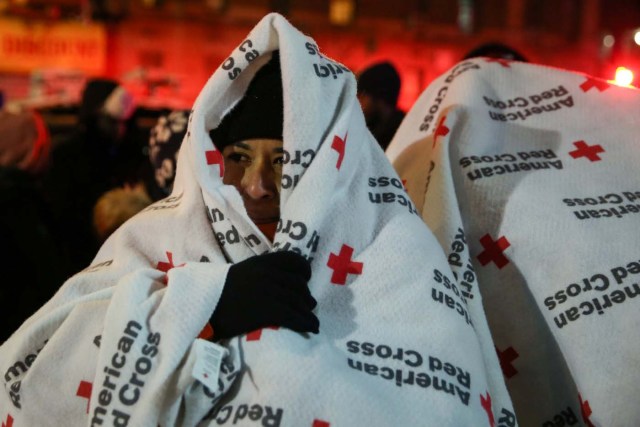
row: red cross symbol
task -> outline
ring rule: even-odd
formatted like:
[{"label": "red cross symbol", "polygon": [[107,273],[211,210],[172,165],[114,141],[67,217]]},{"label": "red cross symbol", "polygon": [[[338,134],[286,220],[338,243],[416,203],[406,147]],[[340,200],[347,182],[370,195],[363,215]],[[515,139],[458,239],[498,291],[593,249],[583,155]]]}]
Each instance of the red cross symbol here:
[{"label": "red cross symbol", "polygon": [[203,329],[202,329],[197,338],[203,339],[207,340],[213,337],[214,333],[213,329],[210,323],[207,323]]},{"label": "red cross symbol", "polygon": [[7,414],[6,424],[5,422],[2,423],[2,427],[12,427],[13,425],[13,419],[11,415],[9,414]]},{"label": "red cross symbol", "polygon": [[[176,266],[174,265],[173,260],[172,252],[167,251],[166,253],[168,261],[168,262],[161,261],[157,263],[156,269],[161,271],[165,273],[166,274],[170,269],[183,266],[185,265],[184,263],[180,265]],[[167,283],[167,278],[165,274],[164,282]]]},{"label": "red cross symbol", "polygon": [[347,274],[362,274],[363,263],[357,262],[351,260],[354,250],[353,248],[347,245],[343,244],[338,256],[331,252],[327,265],[334,270],[330,281],[335,284],[342,285],[346,284]]},{"label": "red cross symbol", "polygon": [[496,351],[498,355],[501,368],[506,378],[510,378],[517,374],[518,372],[512,364],[510,363],[520,356],[513,347],[509,347],[503,351],[500,351],[496,346]]},{"label": "red cross symbol", "polygon": [[332,143],[331,148],[337,151],[338,153],[338,160],[336,165],[337,169],[340,169],[342,161],[343,161],[345,151],[345,147],[348,133],[345,135],[344,139],[341,138],[337,135],[335,135]]},{"label": "red cross symbol", "polygon": [[589,419],[592,413],[588,400],[583,401],[581,395],[582,394],[579,394],[579,398],[581,407],[581,412],[583,420],[588,427],[594,427],[593,423]]},{"label": "red cross symbol", "polygon": [[446,115],[440,119],[440,120],[434,134],[434,140],[432,148],[434,148],[436,143],[437,137],[440,136],[446,136],[449,132],[449,128],[443,125],[446,119]]},{"label": "red cross symbol", "polygon": [[486,412],[488,417],[489,421],[491,427],[495,426],[495,421],[494,416],[492,410],[491,401],[491,397],[488,391],[486,393],[486,399],[485,396],[481,395],[480,396],[481,405]]},{"label": "red cross symbol", "polygon": [[173,261],[172,252],[167,251],[166,253],[168,261],[169,262],[160,261],[155,268],[163,272],[167,273],[170,269],[184,266],[185,264],[184,262],[183,264],[176,266],[173,263]]},{"label": "red cross symbol", "polygon": [[92,383],[85,381],[81,381],[79,384],[76,394],[76,396],[82,397],[87,399],[87,408],[86,412],[89,413],[90,401],[91,396],[92,392]]},{"label": "red cross symbol", "polygon": [[330,423],[326,421],[315,419],[314,419],[312,427],[330,427]]},{"label": "red cross symbol", "polygon": [[480,240],[481,245],[486,249],[476,257],[483,266],[484,266],[493,261],[498,268],[501,269],[510,262],[503,253],[510,245],[509,241],[502,235],[498,240],[494,242],[490,234],[485,234]]},{"label": "red cross symbol", "polygon": [[594,87],[600,92],[604,91],[610,87],[610,84],[605,81],[589,76],[587,78],[580,86],[581,90],[584,92],[590,91],[589,90]]},{"label": "red cross symbol", "polygon": [[499,63],[502,67],[506,68],[510,68],[510,62],[512,61],[502,58],[485,58],[485,61],[488,62],[495,62]]},{"label": "red cross symbol", "polygon": [[[263,329],[258,329],[247,334],[246,336],[246,340],[249,341],[257,341],[261,339],[261,334],[262,336]],[[277,330],[280,328],[278,327],[271,326],[267,329]]]},{"label": "red cross symbol", "polygon": [[596,161],[600,161],[601,159],[598,154],[606,151],[599,145],[594,145],[590,146],[585,143],[586,142],[581,140],[573,143],[576,148],[577,149],[568,153],[575,159],[581,157],[586,157],[592,162]]},{"label": "red cross symbol", "polygon": [[224,171],[224,162],[223,157],[221,152],[217,150],[211,150],[205,152],[206,160],[208,165],[216,164],[219,165],[220,175],[220,177],[223,177]]}]

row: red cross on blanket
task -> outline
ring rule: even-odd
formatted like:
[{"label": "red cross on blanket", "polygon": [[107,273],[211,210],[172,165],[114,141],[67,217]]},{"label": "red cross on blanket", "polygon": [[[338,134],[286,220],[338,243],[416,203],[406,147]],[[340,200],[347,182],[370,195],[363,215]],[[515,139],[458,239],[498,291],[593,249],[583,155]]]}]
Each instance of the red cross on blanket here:
[{"label": "red cross on blanket", "polygon": [[503,252],[510,246],[510,242],[502,235],[495,243],[489,234],[485,234],[480,240],[481,245],[486,249],[476,257],[483,266],[484,266],[493,261],[499,269],[501,269],[510,262],[504,255]]},{"label": "red cross on blanket", "polygon": [[[247,334],[246,336],[246,340],[249,341],[258,341],[260,340],[262,335],[263,329],[258,329]],[[271,326],[267,328],[269,329],[276,330],[280,329],[277,327]]]},{"label": "red cross on blanket", "polygon": [[444,125],[447,116],[445,114],[440,120],[436,129],[434,133],[434,140],[432,148],[434,148],[436,144],[438,136],[446,136],[449,132],[449,128]]},{"label": "red cross on blanket", "polygon": [[335,134],[331,147],[338,152],[338,159],[336,165],[336,169],[340,169],[345,153],[345,148],[347,140],[347,134],[345,134],[344,139]]},{"label": "red cross on blanket", "polygon": [[334,270],[331,278],[331,282],[338,285],[344,285],[346,282],[348,274],[354,274],[358,275],[362,273],[363,263],[352,261],[352,257],[354,250],[352,247],[343,244],[340,251],[339,255],[332,254],[331,252],[327,265]]},{"label": "red cross on blanket", "polygon": [[11,415],[9,414],[7,414],[7,418],[5,423],[4,421],[2,424],[2,427],[12,427],[13,425],[13,419]]},{"label": "red cross on blanket", "polygon": [[219,165],[220,177],[223,177],[224,173],[224,160],[222,155],[220,151],[216,150],[205,151],[206,160],[208,165]]},{"label": "red cross on blanket", "polygon": [[582,157],[586,157],[588,159],[592,162],[601,160],[601,158],[597,155],[606,151],[599,145],[591,145],[586,144],[586,142],[581,140],[573,143],[576,148],[577,149],[568,153],[575,159]]},{"label": "red cross on blanket", "polygon": [[503,67],[506,68],[510,68],[510,63],[511,61],[506,59],[500,58],[486,58],[485,61],[491,63],[493,62],[498,63]]},{"label": "red cross on blanket", "polygon": [[519,372],[515,368],[511,363],[512,362],[519,357],[518,353],[513,347],[509,347],[502,351],[500,351],[496,346],[496,350],[499,358],[501,368],[506,378],[511,378]]},{"label": "red cross on blanket", "polygon": [[582,418],[585,423],[588,427],[594,427],[593,423],[591,422],[590,417],[592,414],[592,410],[591,408],[588,400],[582,400],[582,397],[580,393],[579,395],[579,399],[581,407],[581,412]]},{"label": "red cross on blanket", "polygon": [[611,86],[607,82],[593,77],[587,77],[585,81],[580,85],[581,91],[586,92],[595,87],[599,92],[601,92],[609,88]]},{"label": "red cross on blanket", "polygon": [[76,393],[77,396],[88,399],[87,400],[87,408],[86,412],[89,413],[90,404],[90,400],[92,392],[92,383],[87,381],[81,381],[78,386]]},{"label": "red cross on blanket", "polygon": [[491,427],[495,427],[495,420],[494,415],[492,409],[491,401],[491,397],[488,391],[486,393],[486,398],[484,395],[480,395],[480,399],[482,407],[486,411],[489,422]]}]

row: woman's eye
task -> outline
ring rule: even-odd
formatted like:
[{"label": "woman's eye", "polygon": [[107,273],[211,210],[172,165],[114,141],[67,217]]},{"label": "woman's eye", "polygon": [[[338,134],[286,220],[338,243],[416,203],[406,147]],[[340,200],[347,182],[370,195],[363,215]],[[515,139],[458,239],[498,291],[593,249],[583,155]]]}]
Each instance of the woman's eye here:
[{"label": "woman's eye", "polygon": [[282,165],[283,163],[283,157],[279,157],[275,159],[273,163],[278,165]]},{"label": "woman's eye", "polygon": [[247,163],[251,162],[251,158],[244,154],[235,152],[230,154],[226,157],[233,162],[242,163]]}]

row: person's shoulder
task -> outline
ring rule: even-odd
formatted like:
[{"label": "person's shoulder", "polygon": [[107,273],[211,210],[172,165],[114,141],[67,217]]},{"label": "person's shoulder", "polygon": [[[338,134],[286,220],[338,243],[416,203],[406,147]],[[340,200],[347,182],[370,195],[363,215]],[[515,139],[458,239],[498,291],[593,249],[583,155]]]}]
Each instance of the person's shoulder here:
[{"label": "person's shoulder", "polygon": [[20,169],[13,167],[0,166],[0,205],[14,205],[18,201],[24,202],[28,200],[27,193],[31,198],[31,194],[35,192],[35,178],[29,173]]},{"label": "person's shoulder", "polygon": [[406,112],[402,111],[404,110],[396,109],[391,116],[393,120],[398,122],[398,123],[402,121],[406,115]]}]

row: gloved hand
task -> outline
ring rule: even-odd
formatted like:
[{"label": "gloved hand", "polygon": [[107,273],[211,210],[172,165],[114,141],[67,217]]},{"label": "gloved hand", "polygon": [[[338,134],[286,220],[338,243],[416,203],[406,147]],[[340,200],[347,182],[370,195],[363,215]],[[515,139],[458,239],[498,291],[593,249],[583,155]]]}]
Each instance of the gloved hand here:
[{"label": "gloved hand", "polygon": [[311,276],[311,269],[307,260],[300,255],[289,251],[282,251],[255,256],[242,261],[230,267],[221,297],[211,319],[215,341],[247,333],[267,326],[282,326],[298,332],[308,332],[319,333],[319,321],[312,311],[317,304],[306,285]]}]

